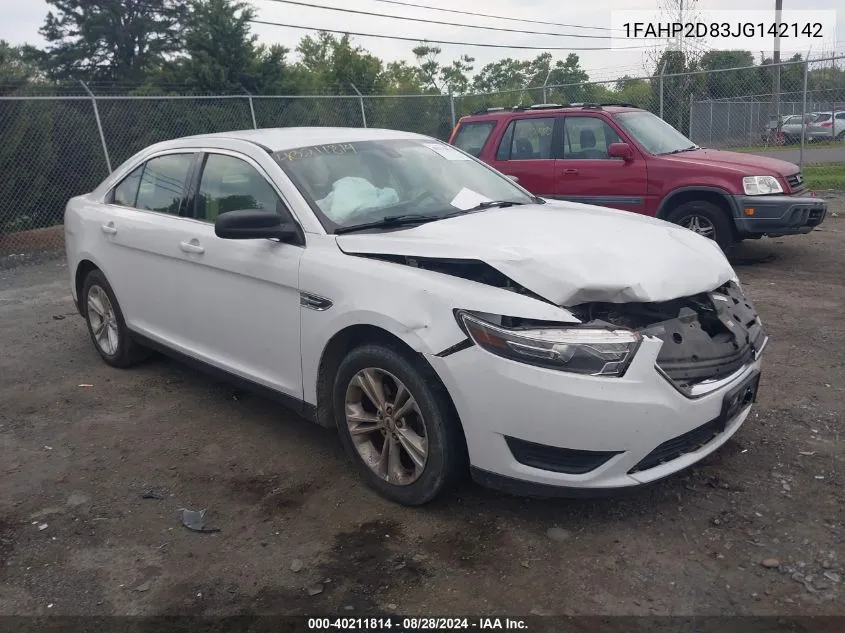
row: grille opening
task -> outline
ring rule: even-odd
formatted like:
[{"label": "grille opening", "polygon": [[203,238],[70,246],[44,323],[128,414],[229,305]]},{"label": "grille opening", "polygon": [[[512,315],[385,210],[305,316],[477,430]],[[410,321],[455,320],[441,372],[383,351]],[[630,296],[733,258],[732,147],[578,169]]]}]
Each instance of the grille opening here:
[{"label": "grille opening", "polygon": [[754,307],[735,283],[730,282],[713,291],[663,302],[615,304],[595,302],[568,308],[581,320],[592,325],[612,327],[624,327],[636,330],[644,335],[661,339],[665,343],[658,354],[657,365],[666,377],[681,391],[689,394],[694,386],[705,381],[718,380],[734,373],[754,359],[756,351],[765,342],[765,334]]}]

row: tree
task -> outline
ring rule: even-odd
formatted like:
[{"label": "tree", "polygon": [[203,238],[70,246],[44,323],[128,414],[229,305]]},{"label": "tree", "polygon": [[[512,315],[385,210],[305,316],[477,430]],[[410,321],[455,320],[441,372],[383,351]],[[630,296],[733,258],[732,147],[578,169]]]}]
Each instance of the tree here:
[{"label": "tree", "polygon": [[40,34],[50,43],[40,57],[41,67],[53,78],[62,80],[77,79],[101,82],[143,82],[148,72],[156,67],[169,55],[178,51],[182,43],[181,30],[187,11],[186,0],[46,0],[55,10],[48,13]]},{"label": "tree", "polygon": [[35,78],[37,74],[37,67],[32,63],[31,58],[24,47],[13,46],[4,40],[0,40],[0,86],[4,90],[21,86]]},{"label": "tree", "polygon": [[258,56],[256,48],[257,36],[250,33],[249,21],[254,17],[254,9],[248,4],[239,0],[195,0],[191,2],[185,35],[185,51],[187,55],[183,65],[187,82],[195,84],[200,90],[211,92],[230,92],[245,87],[249,90],[255,90]]},{"label": "tree", "polygon": [[454,94],[461,94],[466,93],[470,85],[470,75],[473,69],[474,58],[464,54],[447,66],[443,66],[438,58],[442,51],[440,47],[427,45],[423,43],[412,50],[425,85],[443,94],[450,92]]},{"label": "tree", "polygon": [[760,76],[755,67],[755,58],[751,52],[739,50],[712,50],[702,54],[699,64],[702,70],[721,70],[722,72],[709,73],[705,75],[707,96],[712,99],[732,97],[758,95],[762,90],[760,83]]},{"label": "tree", "polygon": [[[698,7],[700,0],[658,0],[657,6],[663,22],[684,24],[702,22],[701,14]],[[648,56],[656,66],[659,74],[660,65],[663,55],[666,51],[674,51],[682,54],[686,64],[690,67],[696,67],[699,59],[703,54],[703,50],[699,43],[693,38],[679,37],[673,40],[666,39],[666,48],[662,51],[657,50],[649,51]]]},{"label": "tree", "polygon": [[301,56],[300,69],[305,71],[306,85],[312,90],[329,90],[336,94],[355,94],[354,85],[362,94],[371,94],[380,91],[381,85],[382,63],[380,59],[372,55],[360,46],[353,46],[349,34],[338,38],[331,33],[320,32],[316,37],[306,36],[301,40],[296,50]]}]

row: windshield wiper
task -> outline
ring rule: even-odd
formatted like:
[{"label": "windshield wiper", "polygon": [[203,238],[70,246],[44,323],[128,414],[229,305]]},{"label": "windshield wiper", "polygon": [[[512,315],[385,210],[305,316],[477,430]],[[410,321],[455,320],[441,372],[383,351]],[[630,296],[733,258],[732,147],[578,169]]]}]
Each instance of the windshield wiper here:
[{"label": "windshield wiper", "polygon": [[335,229],[334,234],[341,234],[375,228],[385,228],[405,226],[430,222],[442,219],[443,216],[437,215],[411,214],[403,214],[397,215],[387,216],[378,220],[350,226],[345,226]]},{"label": "windshield wiper", "polygon": [[374,228],[386,228],[420,224],[451,218],[495,207],[500,208],[528,204],[524,202],[502,200],[496,201],[484,201],[469,209],[462,209],[435,215],[413,214],[405,214],[388,216],[375,221],[349,226],[340,227],[334,230],[334,234],[341,234]]},{"label": "windshield wiper", "polygon": [[701,149],[698,145],[693,145],[688,147],[667,152],[663,153],[666,155],[674,154]]},{"label": "windshield wiper", "polygon": [[469,209],[463,210],[457,214],[493,208],[502,208],[527,204],[525,202],[501,200],[498,201],[492,200],[479,203],[479,204]]}]

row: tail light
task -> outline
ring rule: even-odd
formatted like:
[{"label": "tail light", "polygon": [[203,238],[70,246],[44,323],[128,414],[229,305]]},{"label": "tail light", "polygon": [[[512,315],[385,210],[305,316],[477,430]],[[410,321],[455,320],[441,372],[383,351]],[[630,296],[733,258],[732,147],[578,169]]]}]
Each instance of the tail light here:
[{"label": "tail light", "polygon": [[827,128],[832,127],[832,121],[826,121],[821,123],[820,122],[820,127],[824,127]]}]

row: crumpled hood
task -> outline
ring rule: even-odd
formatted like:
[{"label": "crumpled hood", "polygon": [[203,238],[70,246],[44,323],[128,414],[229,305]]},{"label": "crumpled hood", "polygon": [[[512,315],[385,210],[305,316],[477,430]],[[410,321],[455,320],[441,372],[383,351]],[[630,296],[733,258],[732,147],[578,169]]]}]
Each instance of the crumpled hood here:
[{"label": "crumpled hood", "polygon": [[714,242],[681,227],[638,214],[569,202],[549,202],[544,205],[530,205],[488,210],[399,230],[338,235],[337,242],[342,251],[350,254],[397,255],[410,257],[481,260],[529,290],[559,306],[571,306],[590,301],[615,302],[658,302],[712,290],[736,277],[734,272],[718,246]]},{"label": "crumpled hood", "polygon": [[685,152],[673,155],[665,155],[660,157],[675,162],[685,163],[692,166],[711,167],[715,165],[749,176],[758,175],[779,175],[785,178],[798,172],[798,166],[786,161],[770,157],[738,152],[710,149],[701,149],[693,151]]}]

